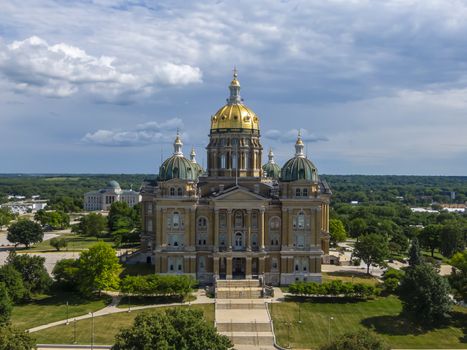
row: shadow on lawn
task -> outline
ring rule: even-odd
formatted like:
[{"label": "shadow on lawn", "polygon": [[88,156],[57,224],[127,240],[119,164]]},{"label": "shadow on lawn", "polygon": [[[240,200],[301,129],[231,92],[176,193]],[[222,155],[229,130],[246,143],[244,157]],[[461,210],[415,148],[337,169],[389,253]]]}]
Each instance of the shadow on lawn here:
[{"label": "shadow on lawn", "polygon": [[57,293],[51,292],[51,294],[45,295],[40,295],[34,296],[32,300],[24,302],[24,305],[36,305],[41,306],[62,305],[66,305],[67,301],[70,306],[77,306],[87,304],[94,301],[105,300],[105,305],[110,304],[112,297],[104,295],[100,297],[98,296],[85,297],[77,293],[69,292],[63,292]]},{"label": "shadow on lawn", "polygon": [[446,320],[439,320],[435,326],[421,325],[402,315],[390,316],[390,315],[370,317],[362,320],[361,323],[366,327],[372,329],[378,333],[388,335],[420,335],[436,329],[440,329],[450,327],[460,328],[463,332],[463,336],[460,340],[460,342],[465,343],[467,339],[467,314],[453,311]]},{"label": "shadow on lawn", "polygon": [[342,304],[357,303],[361,302],[363,303],[367,301],[362,299],[356,298],[333,297],[324,297],[304,296],[300,296],[288,295],[284,298],[289,302],[304,303],[327,304]]}]

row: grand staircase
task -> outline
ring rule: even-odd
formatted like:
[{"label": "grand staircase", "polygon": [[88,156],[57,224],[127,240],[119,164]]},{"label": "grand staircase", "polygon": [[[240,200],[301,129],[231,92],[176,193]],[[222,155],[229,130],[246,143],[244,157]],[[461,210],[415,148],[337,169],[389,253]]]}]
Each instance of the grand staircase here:
[{"label": "grand staircase", "polygon": [[267,350],[273,349],[274,337],[272,330],[271,322],[265,301],[261,299],[262,293],[262,288],[259,280],[219,280],[216,284],[216,293],[215,316],[217,329],[220,333],[229,337],[234,344],[236,349],[240,350],[255,349]]}]

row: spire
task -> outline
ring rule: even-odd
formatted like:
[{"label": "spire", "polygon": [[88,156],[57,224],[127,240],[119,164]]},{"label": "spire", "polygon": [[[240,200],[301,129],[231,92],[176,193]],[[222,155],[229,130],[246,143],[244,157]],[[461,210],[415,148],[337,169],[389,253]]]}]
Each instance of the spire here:
[{"label": "spire", "polygon": [[177,135],[173,145],[174,145],[174,155],[177,156],[183,156],[182,148],[183,144],[181,139],[180,137],[180,133],[178,127],[177,130]]},{"label": "spire", "polygon": [[296,153],[295,155],[296,157],[305,158],[304,149],[304,144],[301,138],[301,130],[299,130],[298,135],[298,137],[295,146]]},{"label": "spire", "polygon": [[192,163],[197,163],[196,159],[195,156],[196,158],[196,153],[194,147],[192,147],[190,155],[190,159]]},{"label": "spire", "polygon": [[229,85],[230,95],[229,99],[226,101],[230,104],[241,104],[242,100],[240,94],[240,84],[237,78],[238,76],[237,70],[235,66],[234,65],[233,75],[233,79]]},{"label": "spire", "polygon": [[272,148],[270,148],[268,156],[269,160],[270,165],[271,164],[275,164],[274,155],[273,150],[272,152]]}]

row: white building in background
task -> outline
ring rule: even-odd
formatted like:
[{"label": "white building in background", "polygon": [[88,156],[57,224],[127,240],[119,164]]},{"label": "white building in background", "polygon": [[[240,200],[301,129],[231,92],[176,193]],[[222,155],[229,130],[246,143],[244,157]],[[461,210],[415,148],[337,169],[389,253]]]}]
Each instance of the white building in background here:
[{"label": "white building in background", "polygon": [[[21,215],[27,213],[34,213],[41,209],[45,209],[47,205],[47,200],[37,200],[31,199],[33,200],[27,200],[8,202],[0,206],[3,208],[9,208],[12,213]],[[19,195],[15,197],[20,197]]]},{"label": "white building in background", "polygon": [[141,197],[140,193],[131,189],[129,190],[122,190],[117,181],[111,181],[107,184],[106,188],[95,191],[87,192],[84,196],[84,209],[88,211],[105,210],[109,210],[113,202],[120,201],[125,202],[131,207],[132,207],[141,201]]}]

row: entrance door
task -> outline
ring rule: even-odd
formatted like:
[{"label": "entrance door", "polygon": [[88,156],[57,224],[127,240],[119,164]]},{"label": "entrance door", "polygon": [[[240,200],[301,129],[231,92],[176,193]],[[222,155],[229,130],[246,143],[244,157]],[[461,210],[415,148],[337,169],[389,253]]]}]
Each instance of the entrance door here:
[{"label": "entrance door", "polygon": [[235,279],[245,279],[246,263],[246,259],[244,258],[233,258],[232,261],[232,278]]}]

